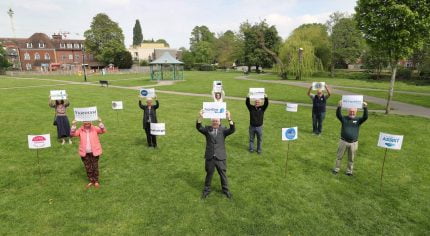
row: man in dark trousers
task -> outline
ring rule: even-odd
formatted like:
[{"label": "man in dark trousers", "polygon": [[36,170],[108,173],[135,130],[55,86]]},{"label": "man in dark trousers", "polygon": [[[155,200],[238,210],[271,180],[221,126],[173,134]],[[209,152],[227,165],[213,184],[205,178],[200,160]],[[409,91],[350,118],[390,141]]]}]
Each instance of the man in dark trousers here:
[{"label": "man in dark trousers", "polygon": [[159,101],[155,98],[156,105],[152,105],[153,101],[153,99],[151,98],[147,98],[146,103],[146,105],[143,105],[141,100],[139,100],[139,107],[144,111],[143,120],[143,129],[145,130],[147,139],[148,146],[153,148],[157,147],[156,136],[151,134],[150,124],[153,123],[157,123],[157,118],[156,111],[159,107]]},{"label": "man in dark trousers", "polygon": [[249,96],[246,97],[246,105],[249,111],[250,118],[249,135],[249,150],[250,152],[254,152],[254,144],[255,134],[257,137],[257,154],[261,154],[262,150],[263,132],[263,127],[264,113],[267,108],[269,104],[269,100],[266,94],[264,97],[264,103],[262,106],[260,98],[255,100],[255,105],[251,105]]},{"label": "man in dark trousers", "polygon": [[347,168],[346,175],[351,176],[353,175],[353,168],[354,160],[358,146],[359,129],[362,124],[368,119],[368,112],[367,103],[363,102],[364,113],[362,117],[356,117],[357,112],[357,108],[348,108],[348,116],[342,116],[341,111],[341,107],[342,103],[340,100],[338,106],[336,113],[337,118],[338,118],[342,125],[341,130],[341,138],[339,142],[335,167],[333,170],[333,174],[337,174],[339,172],[343,156],[346,151],[348,152],[348,163]]},{"label": "man in dark trousers", "polygon": [[307,95],[312,99],[313,103],[312,114],[313,134],[318,135],[320,135],[322,131],[322,124],[325,117],[326,109],[326,102],[328,98],[329,98],[331,94],[329,89],[326,84],[325,87],[327,92],[326,96],[321,89],[317,89],[317,95],[311,94],[312,86],[308,89]]},{"label": "man in dark trousers", "polygon": [[231,128],[227,128],[220,125],[220,119],[211,119],[211,126],[202,126],[203,112],[201,111],[198,119],[196,123],[196,127],[199,132],[206,136],[205,164],[206,176],[205,182],[205,186],[202,194],[202,198],[206,198],[210,194],[212,177],[215,170],[215,167],[221,179],[222,190],[225,195],[229,198],[233,197],[228,188],[228,181],[226,173],[227,166],[226,163],[226,158],[227,158],[225,146],[225,138],[229,135],[235,132],[235,125],[231,119],[230,112],[227,111],[227,117],[230,127]]}]

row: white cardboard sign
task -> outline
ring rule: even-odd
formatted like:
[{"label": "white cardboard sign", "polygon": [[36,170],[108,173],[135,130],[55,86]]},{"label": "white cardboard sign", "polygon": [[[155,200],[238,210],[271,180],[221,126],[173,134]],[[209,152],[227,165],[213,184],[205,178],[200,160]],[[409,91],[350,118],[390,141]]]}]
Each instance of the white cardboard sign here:
[{"label": "white cardboard sign", "polygon": [[363,95],[343,95],[342,98],[342,108],[362,108],[363,104]]},{"label": "white cardboard sign", "polygon": [[297,112],[298,110],[298,104],[292,103],[287,103],[286,106],[286,111],[291,112]]},{"label": "white cardboard sign", "polygon": [[312,90],[319,90],[317,89],[325,90],[325,82],[313,82],[312,85]]},{"label": "white cardboard sign", "polygon": [[155,89],[153,88],[143,88],[139,91],[141,92],[139,93],[141,97],[150,98],[152,98],[156,96],[155,93]]},{"label": "white cardboard sign", "polygon": [[224,102],[203,102],[203,118],[216,118],[225,119],[226,117],[226,103]]},{"label": "white cardboard sign", "polygon": [[98,120],[98,118],[97,107],[87,107],[85,108],[74,108],[74,113],[76,122],[77,121],[94,121]]},{"label": "white cardboard sign", "polygon": [[287,141],[296,140],[298,137],[298,127],[291,127],[289,128],[282,128],[282,141]]},{"label": "white cardboard sign", "polygon": [[380,132],[378,143],[377,147],[378,146],[384,148],[399,150],[401,149],[403,140],[403,135],[394,135]]},{"label": "white cardboard sign", "polygon": [[67,99],[67,94],[65,90],[51,90],[50,92],[50,96],[51,100],[62,100]]},{"label": "white cardboard sign", "polygon": [[112,101],[112,109],[115,110],[122,110],[123,108],[123,102],[121,101]]},{"label": "white cardboard sign", "polygon": [[51,147],[50,134],[44,134],[42,135],[28,135],[28,143],[29,149],[39,149]]},{"label": "white cardboard sign", "polygon": [[213,81],[213,91],[216,92],[222,92],[223,88],[222,81]]},{"label": "white cardboard sign", "polygon": [[151,131],[151,135],[165,135],[165,123],[151,123],[150,126]]},{"label": "white cardboard sign", "polygon": [[252,99],[260,99],[264,98],[265,92],[265,88],[249,88],[249,98]]}]

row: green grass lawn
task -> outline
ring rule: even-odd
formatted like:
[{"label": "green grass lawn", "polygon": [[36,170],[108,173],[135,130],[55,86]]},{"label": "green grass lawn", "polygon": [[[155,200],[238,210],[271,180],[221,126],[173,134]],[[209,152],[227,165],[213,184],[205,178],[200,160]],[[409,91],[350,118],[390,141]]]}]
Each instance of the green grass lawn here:
[{"label": "green grass lawn", "polygon": [[[51,88],[14,89],[1,91],[0,118],[2,125],[0,133],[0,233],[5,235],[64,234],[120,235],[139,234],[152,235],[171,234],[241,235],[245,234],[284,235],[427,235],[430,231],[428,220],[430,216],[430,163],[427,137],[430,124],[427,119],[408,116],[372,114],[362,128],[354,178],[343,175],[333,176],[330,171],[334,164],[340,129],[333,110],[328,111],[322,137],[311,135],[311,108],[299,107],[299,113],[286,113],[284,105],[270,105],[265,116],[263,156],[247,153],[248,113],[242,101],[227,101],[238,131],[227,139],[228,161],[228,173],[233,199],[228,201],[220,192],[219,176],[215,174],[212,184],[214,190],[206,201],[199,199],[204,181],[204,138],[195,128],[195,120],[205,98],[158,94],[160,105],[158,112],[159,122],[166,122],[167,135],[158,139],[159,149],[147,149],[142,126],[142,111],[137,107],[137,91],[80,85],[64,85],[57,89],[66,89],[71,98],[71,107],[67,112],[72,120],[72,107],[96,106],[109,132],[100,136],[104,152],[100,160],[100,189],[83,190],[87,181],[83,165],[78,155],[77,139],[72,146],[62,146],[55,141],[56,130],[52,124],[54,111],[48,107],[46,99]],[[383,192],[378,188],[384,150],[376,146],[379,131],[405,135],[402,151],[388,151],[385,167]],[[52,134],[53,148],[39,150],[42,178],[39,178],[36,151],[27,149],[27,134]],[[281,141],[281,127],[299,126],[299,140],[291,142],[288,166],[288,175],[284,176],[287,143]],[[209,93],[212,79],[224,80],[228,96],[233,94],[229,79],[212,74],[189,90]],[[123,100],[125,109],[117,113],[110,108],[112,100]],[[287,96],[269,88],[272,97]],[[247,84],[236,93],[247,93]],[[291,93],[303,93],[298,88],[292,87]],[[345,158],[342,167],[343,172],[347,163]],[[175,86],[185,86],[184,82]]]}]

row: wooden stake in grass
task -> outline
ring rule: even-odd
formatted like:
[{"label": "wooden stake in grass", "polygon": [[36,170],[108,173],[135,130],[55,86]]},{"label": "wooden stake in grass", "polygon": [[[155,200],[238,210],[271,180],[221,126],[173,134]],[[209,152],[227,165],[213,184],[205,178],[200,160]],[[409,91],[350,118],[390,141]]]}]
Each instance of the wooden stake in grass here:
[{"label": "wooden stake in grass", "polygon": [[39,172],[39,176],[41,179],[41,169],[40,165],[39,154],[38,149],[36,149],[36,153],[38,166]]},{"label": "wooden stake in grass", "polygon": [[288,160],[289,148],[290,142],[288,142],[287,147],[286,159],[285,168],[285,177],[287,174]]},{"label": "wooden stake in grass", "polygon": [[288,141],[287,148],[286,158],[285,171],[285,176],[287,175],[288,159],[289,150],[290,150],[289,146],[289,142],[293,140],[296,140],[298,136],[298,128],[296,127],[293,127],[289,128],[282,128],[282,140],[284,141]]},{"label": "wooden stake in grass", "polygon": [[380,190],[382,193],[383,175],[385,162],[388,149],[400,150],[402,145],[403,139],[403,135],[394,135],[380,132],[379,138],[377,146],[384,148],[385,148],[384,158],[383,161],[381,170],[380,185]]},{"label": "wooden stake in grass", "polygon": [[385,147],[385,152],[383,161],[381,170],[381,174],[380,187],[380,191],[382,192],[383,175],[384,167],[385,162],[388,149],[386,148]]},{"label": "wooden stake in grass", "polygon": [[38,150],[42,148],[46,148],[51,147],[50,136],[50,134],[43,134],[41,135],[28,135],[28,145],[29,149],[36,149],[37,164],[38,166],[39,174],[40,179],[41,177],[41,169],[40,165],[39,152]]}]

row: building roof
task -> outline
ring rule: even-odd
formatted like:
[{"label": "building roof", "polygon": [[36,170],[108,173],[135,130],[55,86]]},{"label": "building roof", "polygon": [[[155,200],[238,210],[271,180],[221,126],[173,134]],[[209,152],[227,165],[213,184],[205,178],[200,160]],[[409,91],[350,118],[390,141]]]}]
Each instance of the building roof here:
[{"label": "building roof", "polygon": [[161,57],[156,60],[153,61],[149,64],[182,64],[184,63],[174,58],[167,52],[165,52]]}]

